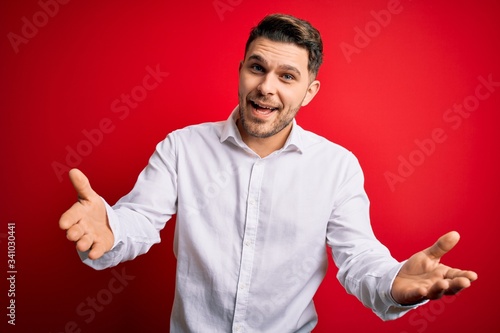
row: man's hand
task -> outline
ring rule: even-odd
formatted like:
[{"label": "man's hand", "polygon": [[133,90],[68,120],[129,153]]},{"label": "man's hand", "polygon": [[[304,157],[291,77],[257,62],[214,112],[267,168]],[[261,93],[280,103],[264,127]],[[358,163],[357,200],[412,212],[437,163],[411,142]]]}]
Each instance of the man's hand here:
[{"label": "man's hand", "polygon": [[426,299],[438,299],[445,295],[453,295],[470,286],[472,281],[477,280],[477,275],[475,272],[451,268],[440,263],[441,257],[449,251],[458,243],[460,236],[457,232],[452,231],[440,237],[436,243],[430,247],[413,255],[409,259],[402,267],[393,284],[391,292],[395,301],[403,305],[415,304]]},{"label": "man's hand", "polygon": [[60,228],[67,231],[67,239],[76,243],[76,248],[80,251],[84,252],[90,250],[88,255],[90,259],[98,259],[105,253],[111,249],[114,243],[114,236],[110,228],[105,206],[103,201],[100,197],[91,187],[88,179],[82,172],[77,169],[73,169],[69,171],[69,177],[78,195],[78,201],[68,210],[62,215],[59,221]]}]

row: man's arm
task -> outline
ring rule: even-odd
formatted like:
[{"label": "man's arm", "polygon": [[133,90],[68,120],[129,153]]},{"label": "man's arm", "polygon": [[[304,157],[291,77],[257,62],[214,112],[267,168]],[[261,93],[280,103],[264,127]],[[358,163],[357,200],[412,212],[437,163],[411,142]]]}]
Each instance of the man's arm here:
[{"label": "man's arm", "polygon": [[338,189],[336,199],[336,206],[332,213],[327,232],[327,243],[331,247],[334,260],[339,269],[337,277],[348,293],[355,295],[364,305],[370,308],[383,320],[391,320],[400,317],[429,299],[436,299],[446,294],[453,294],[467,287],[478,277],[474,272],[452,269],[439,263],[441,257],[452,248],[458,241],[458,234],[454,232],[449,233],[439,239],[437,243],[425,250],[419,252],[404,262],[398,262],[391,255],[387,248],[376,239],[370,226],[369,211],[369,202],[364,189],[364,176],[356,159],[352,158],[344,176],[345,181]]}]

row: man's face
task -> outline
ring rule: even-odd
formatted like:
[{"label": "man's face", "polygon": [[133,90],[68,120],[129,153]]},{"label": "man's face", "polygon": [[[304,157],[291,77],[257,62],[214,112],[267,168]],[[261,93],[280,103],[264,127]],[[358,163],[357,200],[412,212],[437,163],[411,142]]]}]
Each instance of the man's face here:
[{"label": "man's face", "polygon": [[265,38],[259,37],[250,44],[243,61],[240,65],[239,78],[239,111],[243,129],[247,133],[242,133],[243,136],[248,135],[259,138],[269,138],[285,129],[289,129],[292,121],[299,109],[309,103],[319,89],[319,81],[311,81],[311,75],[308,70],[308,54],[307,50],[290,43],[275,42]]}]

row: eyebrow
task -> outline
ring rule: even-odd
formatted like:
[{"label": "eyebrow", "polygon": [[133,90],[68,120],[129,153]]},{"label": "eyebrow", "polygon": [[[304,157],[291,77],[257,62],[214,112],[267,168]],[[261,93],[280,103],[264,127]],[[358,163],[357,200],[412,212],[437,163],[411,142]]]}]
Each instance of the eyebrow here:
[{"label": "eyebrow", "polygon": [[[290,65],[282,64],[284,65],[279,65],[278,68],[286,71],[290,71],[296,73],[300,78],[301,74],[301,73],[299,69],[291,65]],[[248,57],[248,60],[255,60],[264,64],[269,65],[268,61],[264,58],[261,56],[257,54],[253,54]]]}]

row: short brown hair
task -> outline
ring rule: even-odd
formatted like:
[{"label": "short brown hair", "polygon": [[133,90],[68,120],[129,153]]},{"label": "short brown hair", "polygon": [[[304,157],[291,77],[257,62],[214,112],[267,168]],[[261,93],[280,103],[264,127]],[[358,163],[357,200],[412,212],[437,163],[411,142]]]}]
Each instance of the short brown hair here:
[{"label": "short brown hair", "polygon": [[252,28],[248,39],[246,43],[245,51],[245,55],[252,41],[259,37],[263,37],[276,42],[292,43],[300,47],[305,48],[308,52],[308,70],[316,77],[323,59],[323,45],[319,31],[308,22],[290,15],[282,14],[272,14],[263,18],[256,27]]}]

